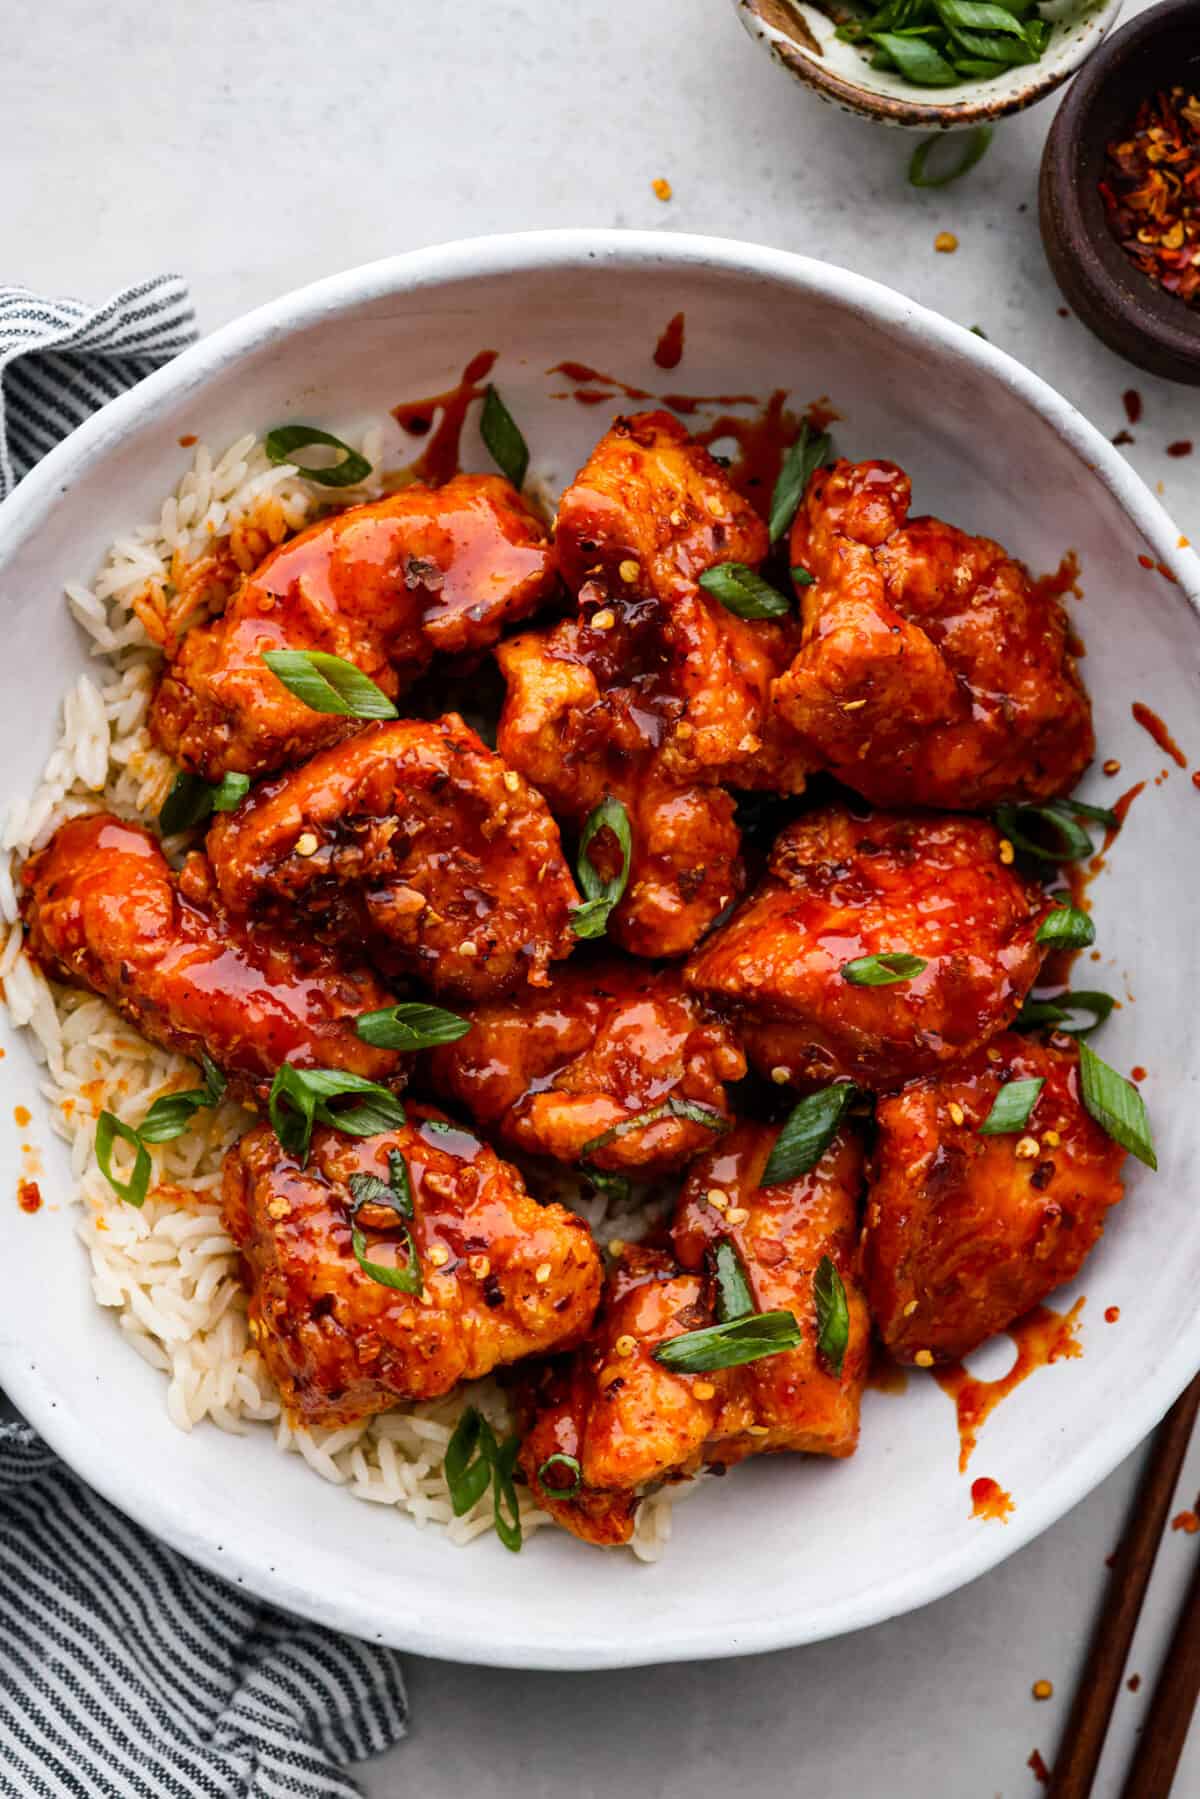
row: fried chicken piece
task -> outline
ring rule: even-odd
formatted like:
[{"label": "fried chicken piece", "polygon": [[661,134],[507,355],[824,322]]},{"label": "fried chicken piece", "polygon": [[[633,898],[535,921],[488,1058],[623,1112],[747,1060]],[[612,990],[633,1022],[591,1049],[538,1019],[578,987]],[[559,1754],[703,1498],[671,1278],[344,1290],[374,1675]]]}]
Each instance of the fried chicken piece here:
[{"label": "fried chicken piece", "polygon": [[236,812],[220,815],[210,830],[207,847],[223,902],[234,912],[299,910],[323,936],[366,947],[377,967],[419,976],[440,995],[483,998],[525,981],[544,986],[551,959],[568,955],[574,944],[569,914],[579,898],[563,857],[557,828],[542,798],[453,713],[437,721],[379,722],[320,752],[301,767],[257,786]]},{"label": "fried chicken piece", "polygon": [[[573,1164],[582,1158],[604,1170],[663,1171],[680,1167],[709,1144],[728,1115],[723,1082],[742,1078],[746,1065],[727,1028],[684,989],[678,967],[651,973],[635,965],[609,959],[555,970],[548,986],[474,1009],[468,1034],[433,1051],[431,1070],[436,1087],[466,1109],[478,1124],[515,1149]],[[634,1129],[631,1122],[649,1114],[660,1114]],[[620,1133],[591,1149],[587,1147],[612,1132]]]},{"label": "fried chicken piece", "polygon": [[713,457],[666,411],[617,418],[560,500],[555,541],[560,567],[586,615],[613,610],[622,629],[652,616],[655,660],[666,660],[659,677],[673,703],[663,714],[662,774],[677,785],[695,781],[800,792],[808,764],[772,714],[769,689],[798,647],[796,627],[770,621],[741,619],[698,586],[699,577],[717,564],[736,562],[756,568],[769,551],[767,527]]},{"label": "fried chicken piece", "polygon": [[[915,1082],[877,1105],[878,1134],[863,1237],[863,1276],[873,1317],[890,1354],[901,1363],[958,1360],[1043,1300],[1055,1287],[1073,1279],[1102,1232],[1107,1212],[1123,1195],[1121,1169],[1126,1154],[1087,1113],[1080,1100],[1077,1045],[1061,1036],[1044,1045],[1009,1032],[953,1070]],[[1045,1081],[1022,1131],[999,1135],[979,1135],[1002,1085],[1033,1077]]]},{"label": "fried chicken piece", "polygon": [[[745,1122],[690,1168],[671,1233],[680,1267],[699,1273],[723,1239],[735,1244],[758,1312],[786,1309],[794,1315],[803,1335],[800,1346],[727,1371],[721,1408],[704,1448],[705,1461],[729,1465],[752,1455],[786,1450],[847,1458],[857,1447],[860,1406],[868,1369],[870,1321],[865,1300],[854,1277],[859,1199],[863,1184],[863,1151],[857,1135],[843,1128],[812,1171],[768,1188],[758,1185],[779,1133],[774,1127]],[[828,1256],[841,1276],[849,1315],[848,1337],[839,1373],[818,1349],[820,1330],[814,1286],[818,1266]],[[714,1206],[708,1196],[715,1193],[729,1201],[724,1211]]]},{"label": "fried chicken piece", "polygon": [[[1000,859],[1000,836],[990,824],[974,818],[877,813],[862,818],[829,806],[793,822],[777,839],[763,885],[700,948],[685,972],[689,987],[737,1009],[736,1030],[752,1064],[776,1079],[804,1083],[848,1077],[871,1087],[887,1088],[961,1058],[1013,1019],[1045,955],[1035,935],[1049,902]],[[920,972],[893,985],[852,985],[841,970],[861,957],[909,953],[925,960]]]},{"label": "fried chicken piece", "polygon": [[[466,1131],[427,1107],[414,1107],[403,1129],[363,1140],[321,1127],[314,1133],[307,1167],[286,1151],[266,1125],[254,1129],[228,1152],[224,1168],[222,1217],[245,1258],[251,1329],[294,1424],[345,1425],[405,1401],[429,1400],[524,1356],[568,1347],[588,1331],[602,1282],[597,1252],[585,1225],[559,1205],[539,1205],[526,1191],[519,1173]],[[371,1277],[353,1253],[351,1216],[363,1236],[365,1259],[378,1266],[404,1268],[409,1262],[402,1221],[386,1202],[357,1203],[349,1183],[356,1174],[391,1182],[394,1151],[404,1159],[412,1200],[411,1234],[422,1281],[422,1294],[398,1290]]]},{"label": "fried chicken piece", "polygon": [[[544,632],[531,632],[505,642],[495,652],[508,686],[498,732],[499,753],[543,793],[556,816],[578,828],[608,795],[621,801],[629,813],[632,835],[631,869],[624,897],[609,918],[608,937],[638,957],[683,955],[739,892],[743,883],[734,801],[720,788],[668,779],[660,750],[674,703],[661,685],[661,652],[653,642],[648,615],[639,626],[598,630],[584,621],[566,621]],[[594,838],[591,853],[597,863],[611,832]],[[617,855],[603,873],[615,873],[621,864]]]},{"label": "fried chicken piece", "polygon": [[[693,1474],[705,1463],[725,1467],[756,1454],[791,1451],[846,1457],[855,1451],[869,1352],[870,1318],[852,1273],[863,1156],[857,1139],[844,1130],[811,1173],[767,1190],[757,1185],[779,1132],[770,1127],[740,1123],[730,1137],[693,1166],[671,1232],[680,1267],[664,1252],[627,1246],[611,1272],[593,1335],[575,1355],[553,1362],[527,1379],[520,1395],[525,1435],[520,1463],[539,1502],[566,1530],[599,1547],[629,1542],[639,1502],[655,1486]],[[758,1311],[791,1310],[803,1333],[801,1345],[748,1364],[701,1374],[677,1374],[653,1359],[663,1340],[713,1324],[712,1254],[723,1238],[735,1242]],[[824,1256],[831,1257],[843,1280],[849,1315],[848,1338],[839,1374],[821,1355],[813,1276]],[[571,1465],[550,1462],[554,1456],[572,1457],[579,1467],[579,1490],[563,1494],[574,1482]],[[713,1206],[707,1196],[716,1190],[730,1202],[725,1211]]]},{"label": "fried chicken piece", "polygon": [[891,462],[839,463],[814,473],[792,529],[790,559],[817,578],[803,593],[804,637],[800,654],[774,685],[774,702],[805,754],[877,804],[985,811],[1001,801],[1045,799],[1072,788],[1094,752],[1090,705],[1070,652],[1067,618],[1059,599],[998,545],[927,516],[909,520],[910,479]]},{"label": "fried chicken piece", "polygon": [[204,892],[202,857],[177,879],[149,832],[104,813],[72,818],[24,865],[22,907],[29,951],[50,977],[90,988],[110,1002],[143,1036],[198,1061],[203,1050],[225,1071],[235,1092],[249,1098],[259,1093],[281,1064],[340,1069],[380,1082],[392,1081],[402,1066],[400,1057],[360,1041],[353,1026],[357,1014],[386,1006],[391,998],[372,973],[291,931],[244,927],[213,904],[196,903]]},{"label": "fried chicken piece", "polygon": [[[574,1535],[599,1546],[619,1546],[632,1538],[637,1507],[647,1487],[697,1471],[718,1414],[724,1374],[702,1378],[670,1371],[653,1359],[653,1350],[662,1342],[712,1322],[711,1297],[706,1277],[680,1273],[668,1254],[627,1246],[608,1279],[593,1334],[576,1355],[551,1362],[526,1377],[519,1391],[522,1440],[518,1461],[540,1505]],[[572,1457],[580,1466],[580,1491],[566,1498],[553,1491],[572,1485],[571,1470],[560,1463],[539,1473],[552,1456]]]},{"label": "fried chicken piece", "polygon": [[415,486],[324,519],[272,552],[234,594],[220,619],[187,632],[176,658],[167,665],[150,713],[153,739],[174,758],[211,781],[233,770],[257,776],[294,764],[356,728],[347,718],[313,712],[291,694],[262,661],[263,652],[280,649],[326,651],[354,663],[393,699],[424,671],[436,651],[456,653],[489,648],[507,623],[528,616],[555,588],[553,553],[540,522],[509,483],[497,476],[460,476],[436,490]]}]

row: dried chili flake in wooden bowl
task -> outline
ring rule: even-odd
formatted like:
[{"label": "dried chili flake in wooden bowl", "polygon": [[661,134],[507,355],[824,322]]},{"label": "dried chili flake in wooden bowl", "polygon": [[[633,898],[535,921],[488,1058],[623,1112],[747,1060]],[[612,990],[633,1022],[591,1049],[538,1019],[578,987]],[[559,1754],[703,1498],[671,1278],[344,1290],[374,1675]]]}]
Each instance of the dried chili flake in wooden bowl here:
[{"label": "dried chili flake in wooden bowl", "polygon": [[1142,101],[1129,131],[1111,140],[1106,147],[1105,175],[1098,185],[1113,233],[1133,264],[1154,284],[1192,304],[1200,304],[1200,98],[1179,86],[1158,92]]}]

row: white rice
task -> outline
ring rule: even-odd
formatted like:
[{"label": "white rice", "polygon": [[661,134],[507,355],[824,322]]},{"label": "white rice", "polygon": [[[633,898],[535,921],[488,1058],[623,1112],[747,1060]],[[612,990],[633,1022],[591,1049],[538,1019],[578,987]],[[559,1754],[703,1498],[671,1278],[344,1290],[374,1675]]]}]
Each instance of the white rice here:
[{"label": "white rice", "polygon": [[[248,1331],[237,1253],[219,1218],[222,1155],[248,1125],[247,1113],[231,1101],[199,1114],[184,1136],[149,1148],[153,1166],[150,1194],[140,1211],[120,1201],[94,1160],[95,1121],[103,1109],[136,1126],[159,1094],[196,1085],[193,1065],[143,1039],[97,996],[49,983],[24,953],[13,872],[67,818],[99,807],[153,824],[174,774],[174,765],[150,740],[146,722],[165,639],[222,606],[233,577],[307,522],[328,497],[288,465],[273,465],[259,441],[247,434],[215,460],[204,444],[157,519],[116,540],[91,587],[70,585],[66,602],[92,644],[96,674],[80,676],[65,697],[59,739],[35,793],[13,802],[0,839],[0,980],[10,1019],[29,1033],[54,1129],[69,1143],[81,1239],[89,1254],[96,1303],[113,1309],[131,1348],[164,1375],[167,1414],[182,1431],[207,1422],[231,1433],[270,1427],[277,1446],[356,1498],[388,1506],[464,1545],[492,1528],[491,1495],[456,1520],[441,1463],[454,1425],[467,1404],[477,1405],[501,1434],[511,1426],[504,1395],[495,1381],[484,1380],[434,1403],[393,1411],[335,1431],[293,1429],[283,1416],[276,1388]],[[645,1562],[658,1558],[670,1537],[672,1504],[700,1484],[698,1479],[651,1496],[639,1508],[632,1548]],[[609,1219],[606,1199],[565,1194],[599,1237],[639,1235],[637,1214]],[[519,1486],[522,1531],[529,1536],[550,1519]],[[366,432],[361,451],[376,471],[383,465],[383,431]],[[353,504],[381,491],[374,473],[360,488],[339,490],[339,500]]]}]

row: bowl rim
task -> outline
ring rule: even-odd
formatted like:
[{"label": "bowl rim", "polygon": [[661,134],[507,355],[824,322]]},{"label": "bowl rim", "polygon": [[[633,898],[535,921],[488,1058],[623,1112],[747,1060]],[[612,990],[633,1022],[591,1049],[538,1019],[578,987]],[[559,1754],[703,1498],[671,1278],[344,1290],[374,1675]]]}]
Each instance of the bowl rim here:
[{"label": "bowl rim", "polygon": [[1133,360],[1113,339],[1127,335],[1200,374],[1200,310],[1161,291],[1132,266],[1108,226],[1107,215],[1097,193],[1079,180],[1081,159],[1097,148],[1093,119],[1114,86],[1137,76],[1138,67],[1186,26],[1196,27],[1196,0],[1162,0],[1098,43],[1088,67],[1081,72],[1057,111],[1045,143],[1042,160],[1043,215],[1050,206],[1049,228],[1059,255],[1070,262],[1073,280],[1085,290],[1090,304],[1107,314],[1114,332],[1106,341]]},{"label": "bowl rim", "polygon": [[758,0],[731,0],[745,31],[794,78],[810,86],[828,101],[899,129],[953,130],[993,122],[1027,109],[1057,90],[1099,48],[1121,12],[1125,0],[1099,0],[1094,17],[1103,27],[1097,38],[1080,40],[1054,69],[1036,74],[1040,64],[1024,65],[1031,73],[1028,82],[994,98],[941,103],[915,100],[876,91],[832,71],[801,44],[784,45],[775,41],[758,9]]},{"label": "bowl rim", "polygon": [[[432,246],[344,271],[273,299],[223,326],[102,409],[53,449],[0,505],[0,570],[11,548],[45,526],[61,493],[84,477],[108,451],[240,358],[328,316],[426,284],[488,276],[537,275],[551,268],[581,268],[717,270],[744,281],[781,280],[978,364],[1041,417],[1086,467],[1097,475],[1176,582],[1171,597],[1200,626],[1200,557],[1177,548],[1178,530],[1156,498],[1102,434],[1040,377],[972,332],[866,277],[792,252],[716,237],[607,229],[567,229],[488,236]],[[568,1635],[529,1626],[535,1609],[498,1618],[495,1630],[464,1630],[400,1616],[386,1591],[370,1606],[346,1601],[269,1565],[265,1551],[252,1541],[215,1543],[198,1500],[192,1515],[180,1514],[106,1448],[104,1434],[66,1418],[40,1360],[0,1334],[0,1382],[31,1425],[87,1484],[152,1534],[221,1578],[237,1580],[268,1602],[341,1630],[442,1659],[521,1668],[588,1669],[738,1655],[792,1647],[867,1626],[930,1603],[991,1569],[1055,1522],[1113,1470],[1145,1437],[1200,1367],[1200,1312],[1146,1377],[1138,1401],[1065,1470],[1052,1470],[1001,1533],[982,1533],[949,1559],[797,1620],[782,1611],[742,1623],[733,1642],[719,1616],[703,1626],[666,1620],[620,1641],[590,1635],[584,1621]]]}]

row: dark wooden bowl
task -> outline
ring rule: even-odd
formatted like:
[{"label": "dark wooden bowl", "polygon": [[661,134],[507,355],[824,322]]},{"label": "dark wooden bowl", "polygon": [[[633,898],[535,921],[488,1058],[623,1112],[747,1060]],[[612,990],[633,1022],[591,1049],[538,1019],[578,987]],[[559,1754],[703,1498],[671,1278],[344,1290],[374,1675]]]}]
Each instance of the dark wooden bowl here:
[{"label": "dark wooden bowl", "polygon": [[1131,264],[1111,232],[1098,185],[1103,173],[1106,144],[1128,127],[1142,99],[1159,88],[1182,85],[1190,92],[1200,92],[1200,0],[1166,0],[1112,35],[1098,48],[1068,90],[1047,139],[1039,178],[1039,217],[1045,252],[1062,292],[1076,314],[1108,346],[1143,370],[1184,383],[1200,385],[1200,308],[1158,288]]}]

